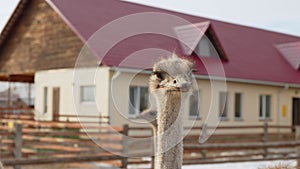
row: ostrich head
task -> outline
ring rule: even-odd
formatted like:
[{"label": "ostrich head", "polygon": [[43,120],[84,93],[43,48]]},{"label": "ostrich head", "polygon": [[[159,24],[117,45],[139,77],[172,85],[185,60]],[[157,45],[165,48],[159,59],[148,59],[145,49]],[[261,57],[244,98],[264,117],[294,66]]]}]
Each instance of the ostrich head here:
[{"label": "ostrich head", "polygon": [[150,78],[149,89],[151,93],[155,93],[158,92],[156,91],[177,93],[186,92],[191,88],[192,82],[191,77],[193,69],[194,64],[191,62],[185,59],[180,58],[173,54],[171,58],[164,59],[156,63],[153,67],[153,73]]}]

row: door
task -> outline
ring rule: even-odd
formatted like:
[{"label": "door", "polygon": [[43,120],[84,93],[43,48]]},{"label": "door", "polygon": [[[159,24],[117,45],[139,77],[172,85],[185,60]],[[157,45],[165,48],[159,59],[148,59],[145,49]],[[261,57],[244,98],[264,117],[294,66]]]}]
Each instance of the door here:
[{"label": "door", "polygon": [[293,98],[293,104],[292,102],[293,106],[292,104],[293,108],[292,106],[293,116],[293,126],[298,125],[300,125],[300,98]]},{"label": "door", "polygon": [[59,87],[55,87],[53,88],[52,101],[52,107],[53,121],[57,121],[59,120],[59,116],[60,102],[60,89]]}]

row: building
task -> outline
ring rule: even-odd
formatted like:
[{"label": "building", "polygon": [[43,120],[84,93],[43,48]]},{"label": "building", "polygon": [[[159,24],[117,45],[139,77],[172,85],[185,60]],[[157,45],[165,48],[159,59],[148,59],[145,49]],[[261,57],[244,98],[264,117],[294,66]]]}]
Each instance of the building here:
[{"label": "building", "polygon": [[[77,53],[79,52],[83,43],[67,25],[63,21],[53,9],[51,9],[47,3],[43,1],[35,1],[21,0],[17,6],[11,17],[1,33],[0,38],[0,53],[1,57],[0,62],[0,80],[4,82],[9,82],[11,87],[15,86],[14,82],[18,84],[24,83],[22,86],[28,86],[28,91],[34,91],[34,75],[37,70],[45,70],[59,68],[71,68],[75,62]],[[34,99],[33,94],[28,98]],[[9,97],[7,97],[7,101],[10,102]],[[13,93],[12,91],[8,91],[8,93]],[[22,101],[27,102],[27,99]],[[8,104],[8,105],[12,106],[14,105]]]},{"label": "building", "polygon": [[[35,107],[37,118],[45,120],[56,120],[57,114],[72,114],[76,112],[81,115],[110,115],[110,125],[121,125],[125,123],[134,123],[134,117],[142,110],[148,106],[148,95],[147,87],[149,71],[143,71],[144,67],[149,69],[157,58],[165,55],[167,51],[174,51],[180,55],[184,55],[195,62],[197,71],[195,75],[199,88],[199,93],[189,96],[186,108],[185,125],[201,125],[212,112],[220,115],[221,125],[258,125],[267,121],[271,124],[284,125],[299,125],[300,77],[299,66],[300,38],[293,36],[189,15],[115,0],[92,0],[88,2],[77,0],[72,0],[72,9],[69,1],[50,0],[46,2],[38,0],[28,2],[22,1],[7,25],[0,41],[1,48],[0,55],[1,72],[5,75],[3,79],[13,75],[34,77],[35,88],[36,92]],[[104,49],[105,45],[97,46],[102,40],[111,43],[111,34],[107,34],[98,41],[91,36],[98,30],[115,20],[133,14],[137,14],[142,12],[163,13],[181,18],[195,25],[202,34],[196,35],[193,45],[189,45],[190,41],[182,37],[195,29],[189,24],[168,23],[171,31],[185,43],[185,46],[178,39],[152,33],[136,35],[122,40],[114,46],[104,55],[100,49]],[[148,22],[141,26],[136,22],[130,25],[121,25],[118,30],[126,31],[128,27],[147,29],[164,24],[160,22],[165,20],[156,17],[151,21],[151,15],[146,15],[150,17]],[[224,78],[220,70],[224,70],[226,81],[226,88],[224,88]],[[76,60],[79,55],[92,59]],[[88,47],[80,51],[86,42]],[[97,62],[97,57],[102,58],[101,63]],[[212,84],[216,87],[212,93]],[[200,111],[196,111],[198,106]]]}]

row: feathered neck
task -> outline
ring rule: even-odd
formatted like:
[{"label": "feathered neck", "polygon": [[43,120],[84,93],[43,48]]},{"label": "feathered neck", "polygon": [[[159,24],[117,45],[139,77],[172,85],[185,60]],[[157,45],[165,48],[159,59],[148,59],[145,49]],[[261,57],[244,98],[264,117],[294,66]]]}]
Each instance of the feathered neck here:
[{"label": "feathered neck", "polygon": [[168,168],[176,169],[180,169],[182,164],[182,153],[183,149],[182,142],[182,135],[183,131],[182,122],[182,116],[180,111],[181,103],[181,99],[182,97],[180,92],[169,91],[171,92],[165,92],[161,101],[158,105],[158,116],[157,120],[158,124],[157,135],[157,147],[158,155],[156,158],[156,169],[170,169]]}]

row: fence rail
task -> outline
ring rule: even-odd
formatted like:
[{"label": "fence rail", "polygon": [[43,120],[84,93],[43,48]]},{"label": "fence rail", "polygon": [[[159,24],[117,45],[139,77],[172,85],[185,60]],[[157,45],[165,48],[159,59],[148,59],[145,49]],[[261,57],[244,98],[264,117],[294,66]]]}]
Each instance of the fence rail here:
[{"label": "fence rail", "polygon": [[66,121],[68,122],[77,121],[75,122],[80,121],[81,123],[102,124],[109,124],[110,117],[109,116],[99,115],[81,115],[63,114],[59,114],[53,117],[55,119],[58,119],[54,121]]},{"label": "fence rail", "polygon": [[[97,161],[107,162],[108,161],[114,161],[114,165],[125,168],[129,165],[134,164],[148,164],[148,166],[153,168],[153,142],[138,138],[147,138],[153,135],[151,127],[135,127],[131,126],[113,127],[98,123],[85,123],[84,125],[75,119],[54,122],[50,121],[35,121],[31,110],[23,111],[23,113],[13,113],[0,110],[0,158],[4,165],[11,165],[18,169],[23,165],[62,163]],[[208,126],[191,128],[188,135],[184,139],[184,165],[195,164],[233,162],[287,159],[297,159],[299,155],[294,148],[300,146],[300,141],[295,136],[294,128],[290,126],[280,126],[264,124],[255,126],[222,126],[217,128],[216,132],[203,144],[199,143],[199,132],[205,133],[213,127]],[[137,140],[128,139],[126,135]],[[75,116],[67,116],[65,117],[75,118]],[[135,158],[127,158],[126,155],[130,156]]]}]

